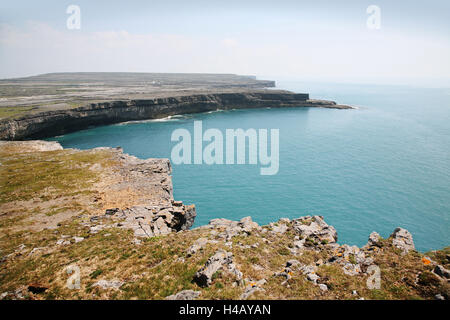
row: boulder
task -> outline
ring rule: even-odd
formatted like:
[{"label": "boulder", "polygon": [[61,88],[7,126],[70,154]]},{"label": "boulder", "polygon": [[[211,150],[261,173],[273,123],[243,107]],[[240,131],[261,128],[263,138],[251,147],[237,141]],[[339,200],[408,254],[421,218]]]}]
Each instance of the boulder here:
[{"label": "boulder", "polygon": [[247,299],[256,292],[259,291],[265,292],[265,289],[261,288],[261,286],[265,284],[267,282],[265,279],[261,279],[260,281],[254,282],[250,281],[250,282],[246,287],[244,291],[241,295],[240,298],[241,300],[245,300]]},{"label": "boulder", "polygon": [[[127,229],[132,229],[136,237],[149,237],[166,235],[174,231],[180,231],[189,229],[193,225],[196,214],[195,205],[185,206],[173,200],[170,204],[166,203],[147,205],[139,205],[117,211],[117,208],[107,210],[104,217],[119,221],[117,226]],[[96,221],[101,220],[97,216]]]},{"label": "boulder", "polygon": [[102,225],[97,225],[90,227],[89,233],[94,234],[95,234],[104,229],[104,226]]},{"label": "boulder", "polygon": [[177,207],[181,207],[183,205],[182,201],[177,201],[173,200],[172,203],[173,206]]},{"label": "boulder", "polygon": [[305,245],[305,239],[300,240],[294,241],[294,243],[293,244],[295,249],[303,249]]},{"label": "boulder", "polygon": [[205,238],[198,238],[194,243],[194,244],[187,249],[187,256],[189,257],[193,255],[199,250],[200,250],[205,247],[208,242],[209,241]]},{"label": "boulder", "polygon": [[380,243],[381,237],[378,233],[374,231],[369,235],[368,244],[367,242],[366,247],[370,247],[375,246],[380,247]]},{"label": "boulder", "polygon": [[235,276],[236,280],[236,281],[239,285],[242,281],[243,274],[242,273],[236,266],[234,263],[232,263],[227,266],[227,271],[231,273],[231,274]]},{"label": "boulder", "polygon": [[436,300],[445,300],[445,297],[441,294],[436,294],[435,297]]},{"label": "boulder", "polygon": [[328,288],[326,284],[320,284],[318,285],[320,290],[325,292],[328,291]]},{"label": "boulder", "polygon": [[215,273],[220,270],[227,270],[235,274],[238,279],[242,277],[242,273],[237,269],[233,263],[232,254],[233,253],[222,250],[218,250],[214,255],[209,258],[204,267],[197,271],[193,279],[195,283],[202,287],[208,287],[212,282],[212,278]]},{"label": "boulder", "polygon": [[209,225],[209,226],[214,227],[226,227],[237,226],[237,222],[235,221],[230,220],[222,218],[218,218],[210,220]]},{"label": "boulder", "polygon": [[62,246],[69,245],[72,243],[68,240],[63,239],[59,239],[56,243],[56,244]]},{"label": "boulder", "polygon": [[415,250],[415,248],[412,235],[411,234],[408,230],[398,227],[394,231],[391,235],[393,245],[398,248],[402,250],[405,254],[406,253],[410,250]]},{"label": "boulder", "polygon": [[243,218],[242,218],[239,223],[239,225],[242,229],[242,231],[249,233],[254,229],[256,229],[258,230],[262,228],[257,224],[259,223],[254,222],[250,216],[247,217]]},{"label": "boulder", "polygon": [[317,283],[317,280],[321,279],[320,278],[317,274],[313,273],[308,273],[306,276],[307,280],[308,280],[314,283]]},{"label": "boulder", "polygon": [[180,214],[175,213],[175,218],[176,218],[178,222],[174,227],[174,229],[178,231],[181,230],[187,230],[191,228],[194,223],[196,215],[196,210],[195,205],[191,204],[193,205],[185,205],[183,208],[183,212],[184,213]]},{"label": "boulder", "polygon": [[315,216],[311,217],[307,216],[297,219],[293,220],[294,224],[293,228],[298,234],[304,238],[308,238],[316,241],[320,243],[335,243],[337,240],[337,233],[334,227],[329,225],[325,222],[321,216]]},{"label": "boulder", "polygon": [[48,248],[44,247],[38,247],[34,248],[30,251],[28,255],[31,256],[32,256],[36,254],[42,253]]},{"label": "boulder", "polygon": [[171,230],[167,225],[167,222],[165,221],[163,217],[160,217],[155,220],[152,225],[153,229],[153,232],[155,236],[170,234]]},{"label": "boulder", "polygon": [[256,292],[259,291],[265,292],[265,289],[255,286],[253,287],[247,287],[244,292],[244,293],[241,294],[240,298],[241,300],[245,300],[247,299]]},{"label": "boulder", "polygon": [[113,208],[111,209],[106,209],[105,214],[106,215],[115,215],[115,214],[120,212],[120,209],[118,208]]},{"label": "boulder", "polygon": [[343,272],[347,275],[351,276],[355,276],[359,274],[361,272],[361,268],[359,264],[355,264],[348,262],[343,262],[342,265]]},{"label": "boulder", "polygon": [[279,234],[283,234],[288,230],[288,226],[284,224],[280,224],[276,225],[274,224],[270,224],[272,228],[272,232],[275,233]]},{"label": "boulder", "polygon": [[301,264],[298,260],[294,259],[290,260],[286,262],[286,267],[288,268],[295,267],[301,265]]},{"label": "boulder", "polygon": [[299,268],[301,272],[305,275],[312,273],[313,275],[316,272],[317,268],[317,266],[313,265],[303,265]]},{"label": "boulder", "polygon": [[220,229],[224,231],[220,232],[217,237],[224,238],[228,241],[232,239],[235,236],[242,234],[246,235],[250,234],[253,230],[261,230],[261,228],[256,222],[252,221],[251,217],[244,217],[239,222],[226,219],[214,219],[209,222],[208,227],[211,228]]},{"label": "boulder", "polygon": [[437,265],[434,269],[434,273],[435,273],[439,276],[446,279],[450,279],[450,270],[446,269],[441,265]]},{"label": "boulder", "polygon": [[44,292],[49,288],[47,287],[37,283],[33,283],[28,286],[28,291],[32,292],[34,294],[39,294]]},{"label": "boulder", "polygon": [[84,237],[80,237],[74,236],[73,239],[75,243],[78,243],[84,240]]}]

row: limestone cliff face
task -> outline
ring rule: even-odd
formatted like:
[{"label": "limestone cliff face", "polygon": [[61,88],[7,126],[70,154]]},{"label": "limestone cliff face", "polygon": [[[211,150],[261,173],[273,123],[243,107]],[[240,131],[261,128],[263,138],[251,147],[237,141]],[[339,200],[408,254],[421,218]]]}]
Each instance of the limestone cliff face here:
[{"label": "limestone cliff face", "polygon": [[316,107],[346,109],[352,108],[344,105],[337,105],[334,101],[318,100],[310,100],[308,94],[300,94],[284,91],[266,91],[262,92],[250,92],[206,94],[139,100],[128,100],[97,103],[66,110],[58,110],[23,116],[17,119],[0,121],[0,140],[16,140],[49,137],[79,130],[92,126],[104,125],[128,121],[163,118],[169,116],[179,114],[197,113],[223,109],[265,108],[300,107]]},{"label": "limestone cliff face", "polygon": [[[8,180],[4,172],[26,171],[28,165],[39,164],[39,169],[29,171],[40,176],[40,181],[47,181],[45,188],[40,188],[39,192],[45,193],[47,198],[31,193],[35,198],[29,206],[22,206],[12,197],[0,204],[0,212],[5,213],[0,219],[11,214],[11,208],[21,208],[21,214],[26,215],[27,209],[34,210],[32,215],[26,217],[28,223],[15,226],[16,230],[30,230],[39,231],[56,228],[59,223],[67,219],[75,219],[82,212],[89,214],[84,218],[89,220],[92,234],[106,228],[105,222],[117,223],[118,227],[133,230],[137,237],[147,237],[163,235],[174,231],[187,230],[193,225],[196,214],[195,205],[186,205],[179,201],[174,201],[172,177],[172,167],[169,159],[159,158],[142,159],[123,153],[123,149],[102,147],[89,150],[65,149],[57,142],[34,140],[27,141],[0,141],[0,163],[2,163],[2,185],[19,183],[24,189],[34,183],[28,178],[19,178],[27,181],[27,187],[10,177]],[[44,190],[54,188],[55,181],[64,184],[72,173],[81,184],[71,182],[68,190],[61,189],[52,196]],[[48,206],[61,208],[60,212],[46,215]],[[65,171],[54,172],[54,166],[64,167]],[[85,177],[89,178],[82,179],[83,172],[88,172]],[[65,198],[66,191],[72,194]],[[14,166],[20,162],[19,170]]]}]

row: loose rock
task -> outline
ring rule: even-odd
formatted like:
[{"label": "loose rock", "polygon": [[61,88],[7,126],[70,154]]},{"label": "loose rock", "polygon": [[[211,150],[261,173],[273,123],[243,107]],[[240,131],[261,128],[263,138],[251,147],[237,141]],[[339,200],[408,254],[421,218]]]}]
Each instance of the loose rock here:
[{"label": "loose rock", "polygon": [[325,222],[321,216],[315,216],[311,217],[307,216],[297,219],[293,220],[294,224],[293,228],[299,235],[306,239],[310,239],[319,243],[326,244],[331,243],[335,243],[337,240],[337,233],[334,227],[329,225]]},{"label": "loose rock", "polygon": [[203,249],[206,245],[208,242],[209,241],[205,238],[200,238],[196,240],[192,246],[188,248],[187,252],[187,256],[189,257],[193,255],[199,250]]},{"label": "loose rock", "polygon": [[410,232],[405,229],[399,227],[394,230],[394,231],[391,235],[393,245],[398,248],[402,250],[405,254],[406,253],[410,250],[415,250],[414,241],[413,243],[413,238]]},{"label": "loose rock", "polygon": [[232,254],[233,253],[222,250],[218,250],[213,256],[209,258],[204,267],[201,268],[195,275],[193,280],[201,287],[205,287],[209,286],[212,282],[212,277],[217,271],[222,270],[226,270],[234,274],[239,282],[242,278],[242,274],[236,267],[233,263]]},{"label": "loose rock", "polygon": [[184,290],[172,295],[168,296],[164,299],[167,300],[195,300],[199,297],[201,293],[200,291],[188,290]]}]

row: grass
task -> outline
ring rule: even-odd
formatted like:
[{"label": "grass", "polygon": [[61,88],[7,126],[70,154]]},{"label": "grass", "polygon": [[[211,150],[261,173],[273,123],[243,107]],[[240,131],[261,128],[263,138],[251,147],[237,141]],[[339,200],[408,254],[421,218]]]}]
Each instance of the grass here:
[{"label": "grass", "polygon": [[[12,252],[21,242],[26,245],[28,252],[34,247],[48,248],[39,254],[30,256],[26,253],[15,259],[7,262],[6,268],[0,269],[0,290],[6,291],[35,282],[50,288],[44,293],[33,296],[38,299],[160,299],[180,291],[189,289],[202,291],[200,299],[238,299],[244,290],[244,286],[234,286],[235,278],[224,270],[214,273],[211,287],[201,288],[191,281],[195,273],[219,248],[232,251],[236,265],[243,272],[244,278],[253,281],[267,278],[267,283],[263,286],[266,291],[257,293],[251,298],[276,299],[356,299],[360,297],[367,299],[420,299],[432,296],[441,284],[434,279],[429,268],[421,263],[420,254],[414,253],[402,256],[388,247],[379,252],[376,258],[381,269],[382,285],[381,290],[368,290],[366,284],[368,275],[347,276],[339,265],[323,265],[319,267],[317,273],[329,288],[328,292],[321,292],[317,286],[306,280],[301,272],[294,271],[287,285],[283,285],[283,277],[274,277],[274,273],[283,270],[287,260],[296,259],[305,264],[310,264],[320,259],[324,259],[328,253],[305,250],[301,256],[280,254],[280,250],[290,239],[289,235],[275,235],[255,233],[247,237],[236,236],[233,240],[233,249],[228,248],[221,242],[211,243],[191,257],[186,258],[186,249],[201,237],[212,239],[207,230],[196,230],[154,238],[137,246],[132,244],[133,238],[132,231],[113,228],[109,228],[94,235],[88,233],[88,228],[79,224],[80,220],[76,219],[63,224],[56,235],[52,230],[45,230],[31,235],[24,233],[9,235],[9,248],[5,248],[5,241],[0,241],[2,252]],[[73,291],[65,286],[68,276],[64,269],[75,263],[81,270],[81,289]],[[121,289],[102,289],[92,285],[100,279],[125,281]],[[61,234],[85,237],[84,241],[66,246],[54,247]],[[258,244],[257,248],[245,249],[236,244]],[[414,282],[414,278],[418,275],[422,286],[427,289],[419,288]],[[252,268],[255,263],[264,267],[261,272]],[[265,236],[271,243],[260,241]],[[182,256],[186,261],[177,259]],[[105,233],[112,234],[105,238]],[[352,293],[355,289],[358,295]]]},{"label": "grass", "polygon": [[31,153],[15,154],[12,158],[8,153],[0,152],[0,162],[3,164],[0,167],[0,187],[3,191],[0,195],[0,204],[3,203],[17,201],[24,201],[39,197],[43,200],[49,200],[55,198],[73,195],[89,189],[90,185],[98,180],[98,175],[88,167],[96,163],[100,163],[105,166],[110,165],[107,151],[102,152],[100,151],[95,152],[89,151],[74,152],[69,150],[62,151],[53,151],[42,153]]},{"label": "grass", "polygon": [[10,118],[14,118],[25,114],[34,109],[36,108],[32,106],[17,106],[15,107],[0,107],[0,119]]},{"label": "grass", "polygon": [[91,279],[95,279],[104,272],[100,269],[98,269],[94,271],[89,275]]},{"label": "grass", "polygon": [[429,257],[433,260],[442,265],[447,266],[447,270],[448,269],[450,268],[449,263],[450,265],[450,247],[446,247],[442,249],[443,250],[427,252],[425,255]]}]

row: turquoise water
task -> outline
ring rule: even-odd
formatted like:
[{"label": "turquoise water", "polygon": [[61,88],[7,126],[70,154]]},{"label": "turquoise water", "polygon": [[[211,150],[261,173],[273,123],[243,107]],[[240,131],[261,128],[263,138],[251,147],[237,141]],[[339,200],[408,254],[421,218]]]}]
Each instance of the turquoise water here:
[{"label": "turquoise water", "polygon": [[312,98],[332,99],[344,104],[359,106],[358,110],[309,109],[269,109],[225,111],[176,117],[165,121],[153,121],[113,125],[94,128],[54,138],[64,146],[84,149],[102,146],[122,146],[125,152],[141,158],[156,157],[169,158],[175,143],[170,141],[172,131],[178,128],[185,128],[193,132],[193,120],[202,120],[204,128],[232,129],[241,128],[280,128],[280,158],[278,175],[261,177],[258,165],[173,165],[174,198],[197,205],[196,226],[206,224],[210,219],[221,217],[235,220],[249,215],[260,224],[266,224],[282,217],[294,218],[304,215],[323,215],[328,223],[336,226],[340,243],[363,245],[373,230],[387,237],[397,225],[406,228],[413,234],[417,249],[424,251],[450,245],[450,89],[424,89],[400,87],[321,84],[306,84],[298,82],[280,82],[279,87],[299,92],[310,92]]}]

